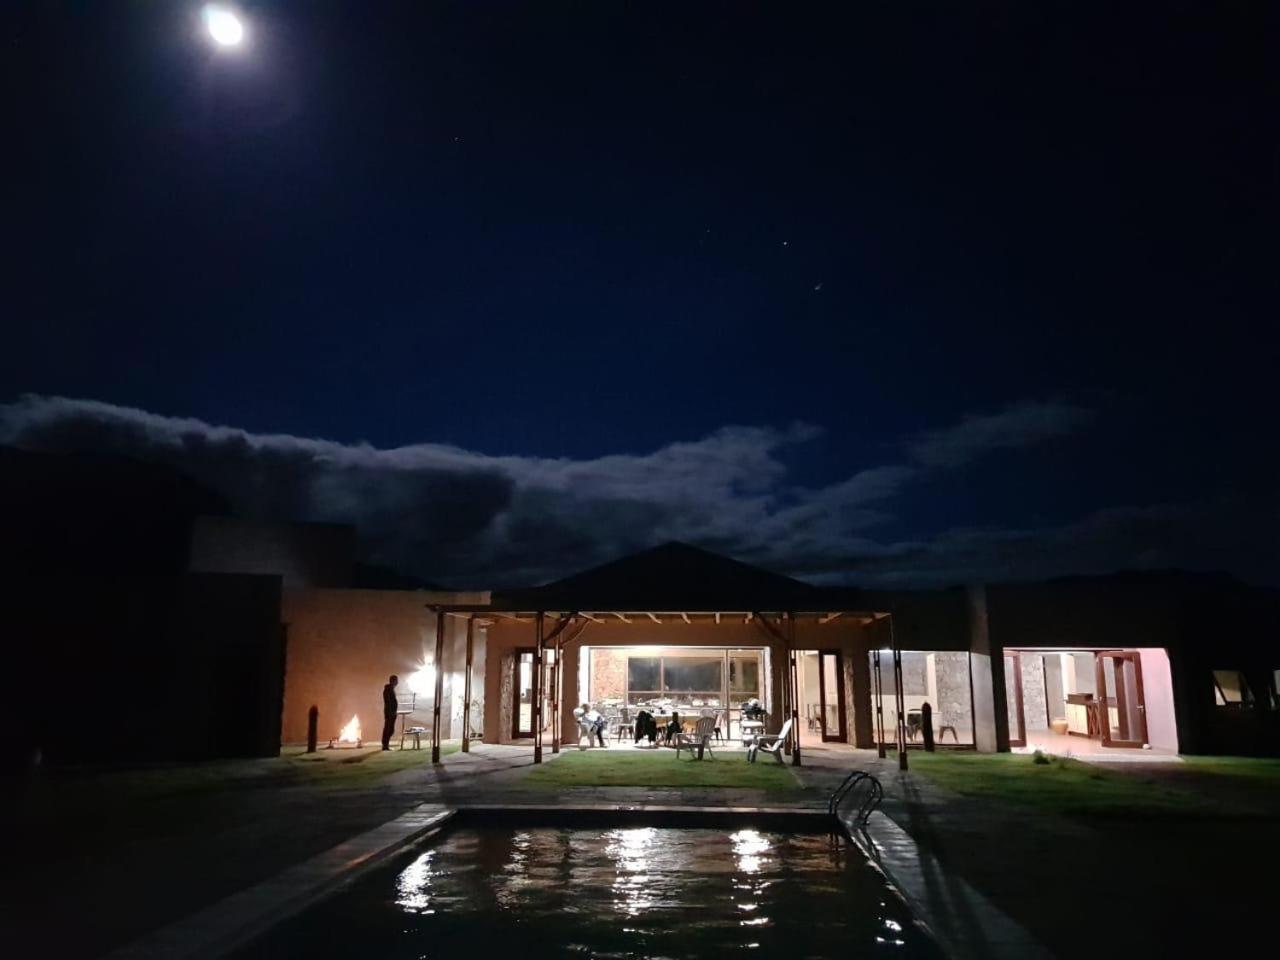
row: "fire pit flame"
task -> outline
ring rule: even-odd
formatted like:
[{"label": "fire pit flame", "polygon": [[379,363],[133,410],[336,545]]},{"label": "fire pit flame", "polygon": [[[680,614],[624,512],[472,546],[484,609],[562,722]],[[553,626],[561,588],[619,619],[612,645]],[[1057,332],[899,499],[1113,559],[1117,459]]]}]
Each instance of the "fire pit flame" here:
[{"label": "fire pit flame", "polygon": [[362,733],[358,715],[353,715],[352,719],[342,728],[336,740],[341,743],[352,743],[359,744],[362,740]]}]

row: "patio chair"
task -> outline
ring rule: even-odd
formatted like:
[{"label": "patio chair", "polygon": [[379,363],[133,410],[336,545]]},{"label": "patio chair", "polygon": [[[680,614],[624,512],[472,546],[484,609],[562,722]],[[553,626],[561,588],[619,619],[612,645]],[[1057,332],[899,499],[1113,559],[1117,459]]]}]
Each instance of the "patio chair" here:
[{"label": "patio chair", "polygon": [[779,733],[774,735],[756,735],[747,749],[747,761],[754,763],[758,752],[763,751],[772,754],[777,762],[782,763],[782,752],[792,728],[792,719],[788,718]]},{"label": "patio chair", "polygon": [[620,740],[626,738],[634,738],[634,722],[631,717],[629,709],[625,706],[621,708],[615,731],[615,737]]},{"label": "patio chair", "polygon": [[714,758],[710,745],[710,741],[715,728],[715,717],[700,717],[696,722],[694,732],[690,733],[681,732],[676,736],[675,743],[678,759],[682,749],[692,752],[696,751],[697,759],[702,760],[704,752]]}]

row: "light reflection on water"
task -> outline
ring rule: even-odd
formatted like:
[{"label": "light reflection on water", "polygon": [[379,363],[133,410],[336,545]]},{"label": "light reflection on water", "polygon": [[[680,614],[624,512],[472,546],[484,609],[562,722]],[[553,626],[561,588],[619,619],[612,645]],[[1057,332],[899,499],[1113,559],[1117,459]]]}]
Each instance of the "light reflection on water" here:
[{"label": "light reflection on water", "polygon": [[538,829],[460,829],[451,831],[390,874],[374,874],[244,953],[248,957],[308,956],[405,960],[517,952],[524,958],[576,955],[623,960],[698,957],[717,953],[765,950],[799,958],[857,955],[936,958],[936,950],[913,924],[908,911],[859,855],[823,836],[793,835],[747,829],[734,832],[647,827],[598,830]]}]

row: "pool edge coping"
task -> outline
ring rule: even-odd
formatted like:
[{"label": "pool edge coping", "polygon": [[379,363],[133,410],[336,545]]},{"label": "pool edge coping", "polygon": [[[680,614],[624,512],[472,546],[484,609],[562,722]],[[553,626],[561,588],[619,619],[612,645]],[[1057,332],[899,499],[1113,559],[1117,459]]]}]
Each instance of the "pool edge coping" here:
[{"label": "pool edge coping", "polygon": [[322,852],[154,930],[105,954],[102,960],[201,960],[226,956],[322,900],[411,845],[437,833],[457,815],[459,809],[425,802],[389,821],[354,836]]},{"label": "pool edge coping", "polygon": [[[962,877],[944,868],[935,857],[924,852],[908,832],[886,813],[876,810],[861,827],[849,815],[839,815],[839,821],[846,837],[862,851],[873,868],[880,872],[907,904],[916,922],[948,957],[958,960],[1053,960],[1054,954],[1021,924],[995,905]],[[939,879],[945,879],[949,896],[945,903],[928,893],[930,883],[925,871],[932,875],[935,885]]]}]

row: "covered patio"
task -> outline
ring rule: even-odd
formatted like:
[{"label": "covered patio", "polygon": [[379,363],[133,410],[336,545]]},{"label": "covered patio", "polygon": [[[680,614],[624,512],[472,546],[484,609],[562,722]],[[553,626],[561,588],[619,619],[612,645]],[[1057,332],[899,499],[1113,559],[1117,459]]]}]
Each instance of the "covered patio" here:
[{"label": "covered patio", "polygon": [[[784,751],[791,764],[801,766],[806,749],[823,745],[907,745],[906,712],[903,705],[901,652],[895,643],[892,612],[854,602],[833,606],[828,593],[805,583],[674,542],[538,588],[464,596],[443,594],[427,602],[436,619],[437,663],[445,664],[446,619],[461,618],[467,623],[466,679],[462,717],[469,722],[474,683],[484,682],[484,742],[528,745],[535,763],[579,742],[573,708],[588,702],[606,716],[613,745],[626,738],[634,745],[634,720],[643,709],[663,727],[677,716],[686,729],[703,716],[713,718],[722,736],[715,749],[741,749],[755,732],[778,734],[791,721]],[[472,678],[470,639],[477,624],[485,626],[487,647],[483,678]],[[758,701],[764,710],[761,729],[743,713],[744,705]],[[438,690],[434,730],[442,729]],[[433,762],[438,759],[437,736],[432,743]]]}]

